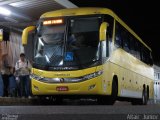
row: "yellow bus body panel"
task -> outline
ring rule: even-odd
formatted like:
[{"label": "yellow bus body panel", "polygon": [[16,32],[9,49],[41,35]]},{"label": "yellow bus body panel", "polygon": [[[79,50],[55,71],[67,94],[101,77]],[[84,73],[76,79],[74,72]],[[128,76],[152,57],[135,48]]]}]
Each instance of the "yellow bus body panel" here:
[{"label": "yellow bus body panel", "polygon": [[[47,95],[64,94],[66,95],[73,94],[81,95],[86,94],[87,95],[91,94],[98,95],[102,94],[106,95],[106,93],[105,93],[107,90],[104,92],[103,92],[101,88],[102,86],[102,82],[103,74],[99,76],[89,80],[81,81],[83,82],[71,83],[47,83],[33,79],[31,80],[32,82],[32,93],[35,95]],[[63,71],[55,72],[57,71],[52,72],[35,69],[33,67],[32,72],[33,74],[38,75],[42,77],[53,78],[58,78],[56,77],[63,78],[71,78],[83,76],[87,74],[90,74],[100,70],[102,70],[102,66],[97,66],[99,67],[95,67],[82,70],[72,71]],[[70,89],[67,91],[58,91],[57,92],[56,87],[60,87],[58,86],[66,86]],[[90,86],[92,86],[94,85],[96,86],[92,89],[89,89]]]},{"label": "yellow bus body panel", "polygon": [[[128,53],[122,49],[116,49],[112,54],[110,58],[109,67],[104,67],[105,69],[109,69],[110,71],[111,76],[113,79],[113,75],[116,75],[118,78],[118,96],[125,97],[134,96],[130,95],[129,94],[130,93],[131,93],[135,94],[135,99],[137,93],[142,94],[143,89],[143,85],[148,86],[149,88],[149,97],[152,98],[153,98],[153,82],[154,72],[152,67],[142,62],[135,57]],[[128,94],[128,96],[124,96],[124,93],[122,92],[126,92],[127,90]],[[140,95],[139,97],[141,97]]]}]

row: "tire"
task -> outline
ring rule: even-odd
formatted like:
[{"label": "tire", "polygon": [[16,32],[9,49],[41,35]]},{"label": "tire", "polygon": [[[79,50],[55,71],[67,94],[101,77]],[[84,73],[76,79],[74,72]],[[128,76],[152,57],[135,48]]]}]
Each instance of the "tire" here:
[{"label": "tire", "polygon": [[53,97],[51,96],[38,96],[38,101],[40,102],[37,102],[41,105],[52,105],[53,103]]},{"label": "tire", "polygon": [[111,96],[101,96],[97,99],[99,104],[104,105],[113,105],[115,102],[117,98],[118,90],[118,86],[115,80],[113,80],[112,85],[112,91]]},{"label": "tire", "polygon": [[139,99],[135,99],[131,101],[131,104],[134,105],[139,105],[140,101]]},{"label": "tire", "polygon": [[143,93],[142,91],[142,96],[141,105],[147,105],[148,101],[148,96],[147,89],[144,88]]},{"label": "tire", "polygon": [[38,96],[38,104],[41,105],[45,105],[46,103],[46,97],[44,96]]},{"label": "tire", "polygon": [[140,99],[135,99],[132,101],[132,105],[147,105],[148,101],[148,93],[146,89],[144,88],[142,92],[142,98]]},{"label": "tire", "polygon": [[55,103],[53,104],[59,105],[63,104],[63,98],[61,97],[54,97],[53,102]]}]

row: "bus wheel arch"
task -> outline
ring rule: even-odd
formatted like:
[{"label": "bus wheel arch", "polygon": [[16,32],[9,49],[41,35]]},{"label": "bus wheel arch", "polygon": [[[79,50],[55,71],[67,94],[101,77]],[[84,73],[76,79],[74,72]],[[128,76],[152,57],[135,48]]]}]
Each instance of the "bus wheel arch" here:
[{"label": "bus wheel arch", "polygon": [[115,98],[113,99],[116,99],[118,95],[118,77],[119,76],[115,75],[113,77],[112,83],[112,87],[111,96]]},{"label": "bus wheel arch", "polygon": [[114,74],[112,81],[111,85],[112,84],[111,90],[111,94],[108,96],[104,95],[106,96],[99,96],[98,99],[99,104],[101,104],[105,105],[103,104],[108,105],[113,105],[115,102],[117,98],[118,92],[118,77],[115,75]]},{"label": "bus wheel arch", "polygon": [[[118,77],[119,76],[115,75],[113,77],[112,85],[114,85],[114,83],[117,87],[116,95],[118,95]],[[113,86],[112,87],[113,89]]]}]

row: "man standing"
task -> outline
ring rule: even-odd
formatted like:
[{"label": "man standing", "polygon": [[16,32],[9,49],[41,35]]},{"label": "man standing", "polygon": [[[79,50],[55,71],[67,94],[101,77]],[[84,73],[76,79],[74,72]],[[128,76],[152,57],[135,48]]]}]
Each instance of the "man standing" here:
[{"label": "man standing", "polygon": [[15,69],[17,74],[18,72],[18,74],[20,81],[19,83],[20,87],[20,96],[22,97],[26,97],[30,98],[31,97],[30,94],[30,80],[29,76],[31,68],[31,64],[30,64],[29,60],[25,59],[25,55],[26,54],[22,53],[20,55],[20,59],[16,62]]}]

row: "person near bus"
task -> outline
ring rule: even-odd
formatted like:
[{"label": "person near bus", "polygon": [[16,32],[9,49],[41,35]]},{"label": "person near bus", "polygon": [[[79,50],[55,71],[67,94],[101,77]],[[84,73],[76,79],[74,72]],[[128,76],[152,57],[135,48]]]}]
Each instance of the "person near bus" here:
[{"label": "person near bus", "polygon": [[25,57],[25,54],[23,53],[20,54],[20,58],[16,63],[15,68],[16,72],[18,75],[20,82],[19,81],[20,91],[20,97],[26,97],[30,98],[31,97],[30,88],[30,78],[29,78],[31,67],[32,67],[29,61],[29,59],[28,61]]},{"label": "person near bus", "polygon": [[14,69],[15,71],[14,67],[11,67],[10,69],[10,73],[11,73],[9,77],[9,91],[8,89],[9,93],[9,96],[12,97],[17,97],[18,95],[18,91],[16,82],[14,74]]},{"label": "person near bus", "polygon": [[4,57],[3,55],[2,62],[1,71],[3,82],[3,95],[4,97],[8,97],[8,96],[9,92],[8,94],[9,81],[10,71],[10,67],[8,63],[7,56],[6,54]]},{"label": "person near bus", "polygon": [[2,77],[0,72],[0,97],[4,96],[3,95],[3,82]]}]

